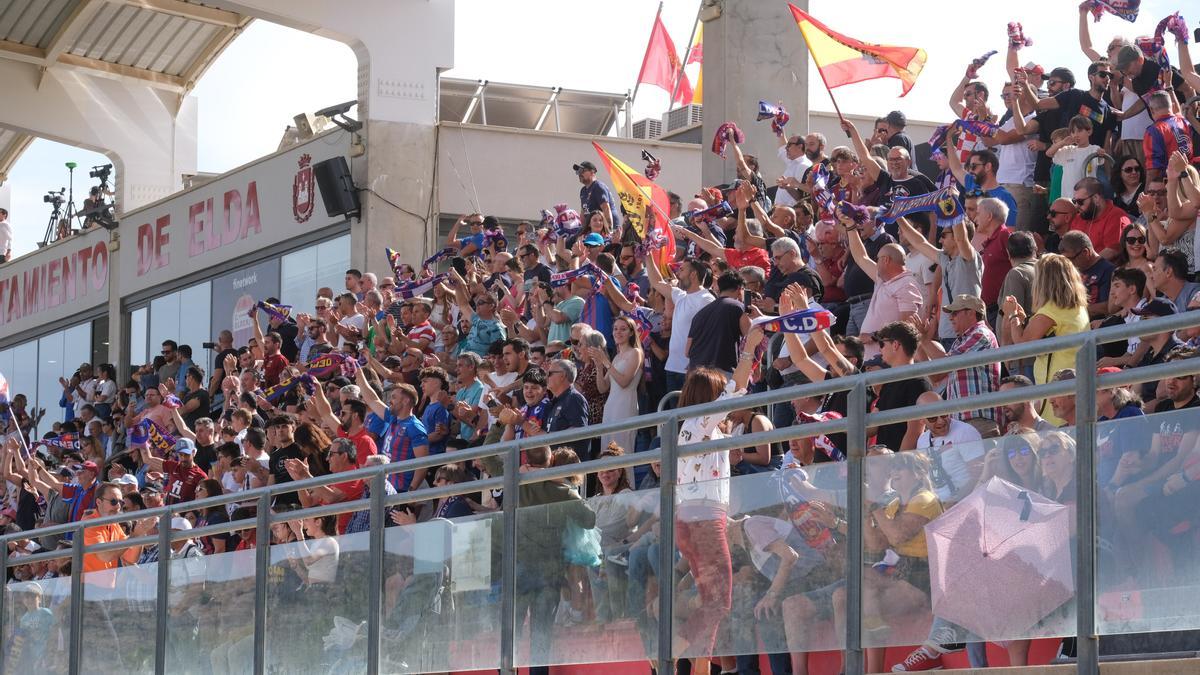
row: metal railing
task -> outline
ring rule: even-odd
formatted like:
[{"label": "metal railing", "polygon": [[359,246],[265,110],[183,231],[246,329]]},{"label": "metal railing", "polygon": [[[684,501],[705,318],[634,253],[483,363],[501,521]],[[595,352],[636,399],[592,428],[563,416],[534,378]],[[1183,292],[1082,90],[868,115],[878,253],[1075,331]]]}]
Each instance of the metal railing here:
[{"label": "metal railing", "polygon": [[[504,488],[501,569],[501,670],[516,673],[515,614],[519,486],[604,470],[660,462],[660,541],[674,542],[676,459],[717,451],[833,433],[847,433],[846,673],[864,672],[862,632],[863,488],[868,427],[1073,394],[1076,400],[1078,557],[1076,579],[1078,672],[1093,675],[1099,672],[1096,614],[1095,404],[1097,389],[1200,373],[1200,358],[1100,375],[1096,373],[1096,346],[1118,340],[1200,326],[1200,311],[1187,313],[945,358],[648,414],[638,417],[264,487],[184,503],[53,526],[0,537],[0,569],[62,558],[71,559],[68,659],[70,673],[80,673],[83,641],[83,555],[154,544],[162,551],[169,550],[172,542],[247,530],[244,520],[172,532],[171,519],[180,513],[255,500],[256,566],[254,597],[254,673],[266,673],[267,570],[270,563],[270,525],[315,517],[370,510],[367,589],[383,588],[385,514],[389,507],[498,488]],[[1011,361],[1064,350],[1077,350],[1076,378],[903,409],[866,413],[867,387],[1000,362]],[[725,413],[844,391],[850,392],[847,417],[678,446],[676,428],[686,418]],[[660,449],[528,472],[519,471],[521,450],[528,447],[557,446],[609,433],[655,427],[663,430]],[[503,457],[504,476],[387,495],[383,486],[389,475],[496,456]],[[360,479],[370,483],[370,498],[272,514],[272,499],[278,495]],[[171,573],[169,558],[160,558],[157,580],[155,639],[155,673],[166,673],[167,610]],[[158,534],[84,547],[84,528],[157,517]],[[672,665],[674,584],[660,582],[658,602],[658,661],[660,673]],[[381,672],[382,592],[368,594],[367,635],[367,673]],[[7,553],[9,541],[71,533],[74,544],[69,551],[52,551],[14,558]],[[658,570],[671,570],[675,563],[675,547],[659,546]],[[6,620],[6,593],[0,593],[0,621]],[[4,672],[4,650],[0,648],[0,672]]]}]

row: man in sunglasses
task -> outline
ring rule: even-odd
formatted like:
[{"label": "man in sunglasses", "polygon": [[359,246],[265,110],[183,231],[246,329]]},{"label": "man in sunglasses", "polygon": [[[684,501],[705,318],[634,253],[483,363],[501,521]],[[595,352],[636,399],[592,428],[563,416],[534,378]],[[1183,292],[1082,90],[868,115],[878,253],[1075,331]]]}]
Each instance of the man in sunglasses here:
[{"label": "man in sunglasses", "polygon": [[795,181],[801,182],[805,173],[813,164],[806,153],[805,137],[798,135],[790,136],[780,133],[778,137],[779,145],[778,156],[785,166],[784,170],[776,182],[780,189],[776,193],[775,206],[794,206],[799,200],[800,193],[797,189],[788,187]]},{"label": "man in sunglasses", "polygon": [[1121,235],[1131,222],[1128,214],[1106,197],[1101,182],[1095,178],[1087,177],[1075,183],[1072,201],[1078,211],[1070,226],[1071,230],[1085,232],[1101,257],[1111,262],[1118,258],[1122,250]]},{"label": "man in sunglasses", "polygon": [[1061,238],[1070,230],[1070,225],[1078,212],[1070,198],[1058,198],[1050,205],[1047,215],[1049,229],[1044,239],[1044,249],[1046,253],[1060,253]]},{"label": "man in sunglasses", "polygon": [[1072,88],[1067,89],[1053,96],[1038,100],[1027,90],[1021,104],[1036,112],[1058,110],[1062,113],[1056,120],[1044,119],[1038,124],[1055,122],[1054,128],[1038,129],[1048,134],[1058,128],[1066,127],[1070,119],[1076,115],[1082,115],[1092,121],[1093,127],[1089,140],[1091,144],[1111,151],[1111,141],[1119,127],[1121,111],[1113,109],[1104,98],[1113,76],[1112,64],[1106,59],[1098,59],[1089,66],[1088,73],[1089,90]]},{"label": "man in sunglasses", "polygon": [[[918,439],[916,446],[918,450],[928,448],[932,467],[931,477],[937,497],[943,502],[957,501],[971,491],[982,471],[984,454],[982,439],[975,427],[948,414],[925,417],[925,430]],[[920,395],[917,400],[917,406],[934,405],[944,400],[937,392],[929,391]]]}]

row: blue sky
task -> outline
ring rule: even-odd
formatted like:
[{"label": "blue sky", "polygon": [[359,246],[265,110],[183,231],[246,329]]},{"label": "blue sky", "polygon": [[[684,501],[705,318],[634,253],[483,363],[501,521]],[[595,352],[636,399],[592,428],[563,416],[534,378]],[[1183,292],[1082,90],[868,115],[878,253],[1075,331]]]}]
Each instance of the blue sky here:
[{"label": "blue sky", "polygon": [[[911,93],[901,100],[899,81],[885,80],[862,83],[834,90],[844,113],[881,114],[901,108],[913,119],[941,120],[949,115],[946,100],[969,60],[991,49],[1002,50],[980,73],[996,92],[1002,83],[1006,24],[1019,19],[1035,44],[1021,51],[1022,61],[1034,60],[1049,69],[1064,64],[1081,76],[1087,65],[1077,46],[1078,13],[1074,2],[971,4],[968,18],[960,1],[928,0],[912,5],[921,9],[892,17],[889,4],[863,0],[810,0],[810,12],[832,28],[866,41],[922,47],[928,51],[928,64]],[[483,0],[457,0],[454,67],[449,76],[623,93],[632,89],[658,3],[653,0],[608,0],[602,5],[556,0],[522,0],[519,22],[513,16],[513,4]],[[357,63],[350,49],[339,43],[259,21],[254,23],[215,62],[193,92],[199,100],[199,170],[224,172],[273,151],[292,116],[356,97]],[[45,191],[67,185],[66,161],[76,161],[81,168],[108,162],[102,155],[38,139],[12,170],[9,182],[16,254],[28,253],[42,237],[50,212],[41,199]],[[1165,0],[1143,1],[1140,19],[1134,26],[1109,15],[1092,27],[1093,43],[1101,49],[1115,33],[1129,36],[1151,34],[1156,22],[1179,5]],[[699,0],[666,0],[663,20],[680,51],[685,51]],[[643,86],[635,103],[633,119],[660,115],[667,107],[668,93]],[[832,110],[827,93],[817,83],[810,87],[810,106],[816,110]],[[77,169],[76,195],[81,200],[89,180]],[[791,21],[785,2],[779,1],[779,21]]]}]

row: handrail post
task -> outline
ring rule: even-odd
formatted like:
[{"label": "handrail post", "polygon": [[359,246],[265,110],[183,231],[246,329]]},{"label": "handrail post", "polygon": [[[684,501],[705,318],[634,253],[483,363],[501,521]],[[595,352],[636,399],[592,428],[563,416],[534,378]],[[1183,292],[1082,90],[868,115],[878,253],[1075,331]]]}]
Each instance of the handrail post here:
[{"label": "handrail post", "polygon": [[386,476],[383,469],[371,478],[370,485],[371,495],[369,533],[367,594],[368,602],[367,631],[367,671],[369,675],[379,675],[381,662],[381,631],[383,606],[382,599],[384,584],[384,561],[386,497]]},{"label": "handrail post", "polygon": [[81,673],[83,610],[84,596],[83,577],[84,529],[81,525],[72,532],[72,575],[70,581],[70,632],[68,642],[68,661],[70,673]]},{"label": "handrail post", "polygon": [[271,551],[270,517],[271,513],[271,495],[263,494],[258,499],[256,512],[254,616],[254,675],[264,675],[267,666],[266,635],[267,611],[267,582]]},{"label": "handrail post", "polygon": [[158,551],[155,640],[155,675],[166,675],[166,650],[168,627],[170,570],[171,562],[171,526],[172,516],[169,511],[159,516],[158,523]]},{"label": "handrail post", "polygon": [[661,675],[675,673],[673,646],[674,555],[675,547],[674,529],[675,521],[675,499],[677,479],[677,459],[678,417],[671,417],[660,434],[660,478],[659,485],[660,495],[658,585],[659,592],[658,633],[658,665],[657,672]]},{"label": "handrail post", "polygon": [[500,672],[506,674],[517,672],[515,653],[516,649],[515,640],[517,619],[516,614],[516,594],[517,514],[519,506],[520,446],[514,445],[504,457],[504,491],[502,505],[503,518],[502,529],[503,535],[501,565],[501,667]]},{"label": "handrail post", "polygon": [[[0,587],[0,644],[7,645],[6,635],[5,630],[7,626],[6,605],[6,597],[8,592],[7,573],[8,565],[7,540],[0,543],[0,579],[3,583],[3,587]],[[8,650],[7,647],[0,648],[0,675],[5,674],[5,656]]]},{"label": "handrail post", "polygon": [[1084,343],[1076,354],[1076,395],[1075,399],[1076,429],[1077,543],[1076,595],[1077,613],[1077,670],[1080,675],[1099,675],[1099,645],[1095,617],[1096,581],[1096,474],[1095,470],[1097,374],[1096,361],[1096,342],[1092,339]]},{"label": "handrail post", "polygon": [[851,390],[848,399],[847,457],[847,496],[846,609],[845,659],[844,672],[848,674],[858,674],[866,672],[862,644],[862,615],[863,601],[862,584],[864,509],[864,468],[866,452],[866,423],[865,416],[867,405],[866,385],[860,379]]}]

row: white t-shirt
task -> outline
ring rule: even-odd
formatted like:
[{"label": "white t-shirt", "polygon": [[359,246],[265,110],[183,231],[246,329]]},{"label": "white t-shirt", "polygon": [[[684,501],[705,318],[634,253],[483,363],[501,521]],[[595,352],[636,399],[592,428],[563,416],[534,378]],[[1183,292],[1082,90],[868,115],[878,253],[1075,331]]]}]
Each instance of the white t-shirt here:
[{"label": "white t-shirt", "polygon": [[[812,166],[812,162],[803,153],[798,159],[788,159],[787,154],[787,146],[779,146],[778,151],[778,156],[785,166],[782,177],[790,177],[802,182],[805,171]],[[775,206],[794,206],[797,202],[786,189],[780,188],[775,196]]]},{"label": "white t-shirt", "polygon": [[929,307],[931,300],[932,285],[936,278],[936,273],[934,269],[935,263],[923,254],[913,249],[905,257],[905,267],[918,280],[924,306]]},{"label": "white t-shirt", "polygon": [[88,405],[93,403],[93,396],[96,390],[97,380],[93,378],[88,380],[81,381],[79,389],[83,390],[82,396],[78,390],[73,391],[74,400],[73,401],[74,413],[76,417],[81,417],[83,406]]},{"label": "white t-shirt", "polygon": [[[361,335],[365,335],[365,321],[366,317],[360,314],[355,314],[343,317],[337,322],[341,326],[350,327],[358,329]],[[345,338],[340,335],[337,346],[338,350],[342,349],[345,343]]]},{"label": "white t-shirt", "polygon": [[[489,376],[497,390],[508,386],[515,382],[518,376],[517,372],[510,372],[503,375],[489,374]],[[480,397],[479,406],[487,410],[486,401],[489,394],[493,388],[484,384]],[[495,425],[497,418],[488,411],[488,427]],[[520,392],[517,392],[517,396],[520,397]]]},{"label": "white t-shirt", "polygon": [[0,222],[0,255],[7,255],[11,249],[13,238],[13,232],[11,224],[5,219]]},{"label": "white t-shirt", "polygon": [[[1120,140],[1134,140],[1140,144],[1143,140],[1145,131],[1152,123],[1150,115],[1145,112],[1122,121],[1121,127]],[[1123,95],[1121,109],[1126,110],[1139,100],[1139,96],[1128,88],[1122,88]]]},{"label": "white t-shirt", "polygon": [[[999,162],[999,168],[996,175],[997,181],[1002,184],[1016,184],[1028,186],[1032,186],[1037,154],[1028,148],[1027,140],[1023,140],[1015,143],[994,146]],[[1015,131],[1015,121],[1010,119],[999,127],[1001,131]],[[1028,122],[1033,119],[1035,115],[1031,114],[1024,119]],[[1035,139],[1037,135],[1028,135],[1026,139]]]},{"label": "white t-shirt", "polygon": [[969,488],[972,477],[968,464],[983,458],[984,449],[980,433],[971,425],[956,419],[951,419],[948,434],[942,437],[932,437],[931,431],[927,429],[918,438],[916,449],[930,448],[929,456],[933,467],[932,476],[936,494],[940,500],[946,501],[952,498],[954,494]]},{"label": "white t-shirt", "polygon": [[690,333],[692,320],[697,312],[716,298],[706,289],[689,293],[672,286],[671,293],[675,307],[672,316],[672,332],[669,343],[669,352],[665,367],[666,371],[677,373],[687,373],[689,359],[686,353],[687,340]]},{"label": "white t-shirt", "polygon": [[1060,149],[1053,158],[1054,163],[1063,167],[1061,183],[1064,196],[1073,194],[1075,184],[1083,177],[1095,177],[1094,164],[1092,172],[1087,170],[1086,161],[1092,155],[1100,151],[1099,147],[1091,144],[1084,146],[1067,146]]}]

